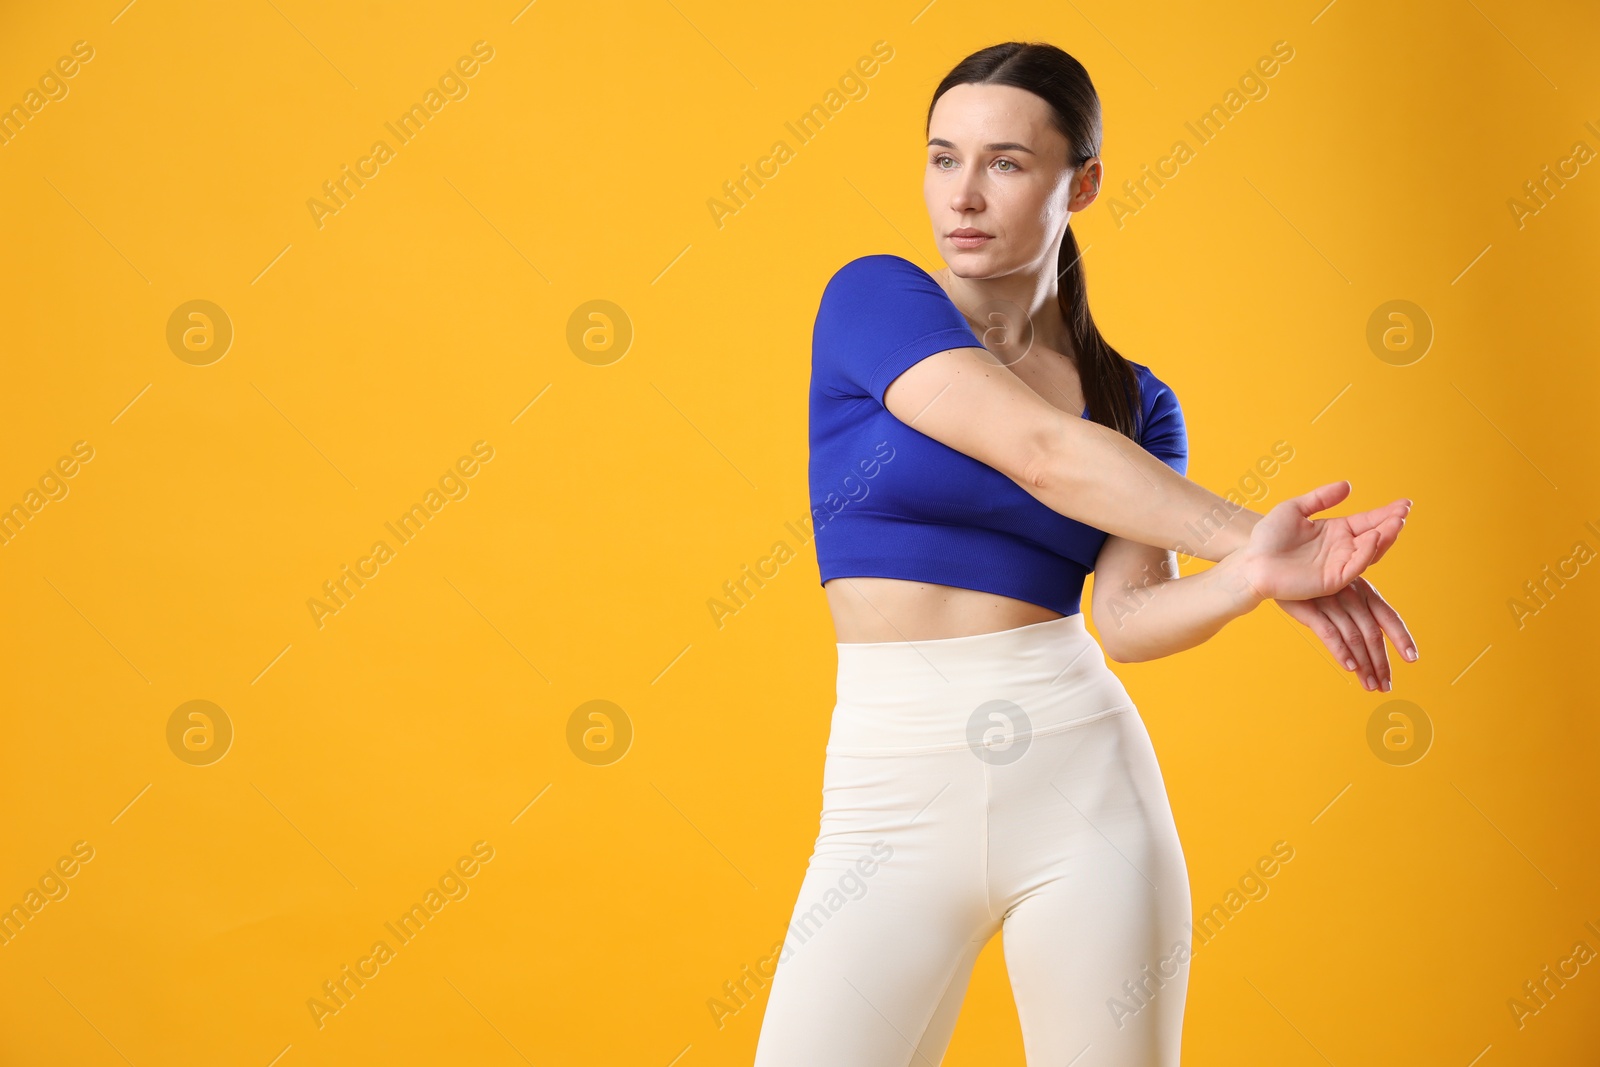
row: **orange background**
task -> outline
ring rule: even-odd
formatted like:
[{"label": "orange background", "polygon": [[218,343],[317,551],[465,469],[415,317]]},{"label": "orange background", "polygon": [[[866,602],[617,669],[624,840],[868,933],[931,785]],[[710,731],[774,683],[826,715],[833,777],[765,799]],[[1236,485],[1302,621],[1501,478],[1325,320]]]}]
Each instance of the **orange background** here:
[{"label": "orange background", "polygon": [[[1165,661],[1118,666],[1155,739],[1190,868],[1196,913],[1224,900],[1254,861],[1285,840],[1295,855],[1194,959],[1185,1029],[1185,1064],[1589,1064],[1600,1044],[1600,963],[1590,962],[1520,1028],[1507,1003],[1581,941],[1600,951],[1594,707],[1600,501],[1594,434],[1600,99],[1593,10],[1568,4],[1278,5],[868,4],[314,4],[299,0],[233,5],[112,1],[90,5],[10,5],[0,19],[0,105],[22,103],[79,40],[93,52],[0,148],[4,241],[0,507],[38,505],[0,548],[6,626],[0,904],[42,904],[0,949],[0,1060],[8,1064],[749,1063],[765,999],[716,1024],[707,1003],[782,936],[815,832],[836,663],[813,551],[786,528],[806,515],[806,393],[811,325],[823,282],[849,258],[886,250],[938,267],[921,197],[922,124],[932,89],[964,54],[1004,39],[1050,40],[1086,63],[1104,101],[1106,189],[1076,220],[1096,316],[1111,343],[1173,385],[1189,422],[1192,479],[1226,493],[1282,440],[1294,457],[1256,485],[1258,511],[1329,480],[1352,480],[1351,511],[1410,495],[1417,503],[1399,546],[1368,575],[1408,620],[1423,653],[1388,694],[1367,693],[1273,604]],[[947,1064],[1023,1062],[999,939],[981,957]],[[433,888],[444,907],[337,1011],[318,1018],[307,1005]],[[1294,53],[1208,144],[1187,130],[1281,40]],[[799,553],[720,629],[706,605],[780,539]],[[1425,355],[1368,345],[1368,322],[1390,300],[1410,301],[1433,336]],[[1373,713],[1403,698],[1434,737],[1413,763],[1367,739]],[[710,204],[783,139],[790,152],[755,194],[720,219]],[[394,150],[332,214],[306,206],[384,139]],[[1141,207],[1119,190],[1182,138],[1194,153]],[[1581,543],[1583,559],[1520,626],[1509,603]],[[308,604],[349,565],[370,578],[319,624]],[[408,143],[385,129],[444,79],[449,93]],[[597,758],[569,723],[594,700],[615,705]],[[173,313],[196,299],[218,311],[169,344]],[[807,143],[785,127],[817,104],[837,109]],[[436,512],[404,543],[384,525],[430,502]],[[1540,205],[1524,189],[1586,146]],[[893,53],[869,78],[840,82],[882,40]],[[445,77],[482,40],[493,58]]]}]

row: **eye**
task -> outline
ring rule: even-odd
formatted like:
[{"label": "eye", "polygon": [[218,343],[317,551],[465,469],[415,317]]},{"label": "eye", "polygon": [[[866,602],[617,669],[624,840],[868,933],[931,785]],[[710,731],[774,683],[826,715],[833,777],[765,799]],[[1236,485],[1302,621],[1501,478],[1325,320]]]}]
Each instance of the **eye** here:
[{"label": "eye", "polygon": [[946,161],[954,161],[947,155],[941,154],[936,156],[932,162],[935,167],[939,169],[948,169],[939,165]]},{"label": "eye", "polygon": [[[1002,158],[995,161],[997,164],[1002,163],[1007,164],[1012,170],[1017,169],[1017,164],[1010,160]],[[1009,170],[1004,172],[1010,172]]]}]

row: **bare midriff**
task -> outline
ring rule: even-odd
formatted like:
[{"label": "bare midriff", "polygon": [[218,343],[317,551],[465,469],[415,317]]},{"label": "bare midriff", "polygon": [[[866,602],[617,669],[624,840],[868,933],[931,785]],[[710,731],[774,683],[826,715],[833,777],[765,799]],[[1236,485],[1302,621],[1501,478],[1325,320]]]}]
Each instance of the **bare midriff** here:
[{"label": "bare midriff", "polygon": [[839,643],[899,642],[970,636],[1018,627],[1062,617],[1060,612],[1021,600],[982,591],[927,582],[879,577],[838,577],[823,585],[834,624],[836,639]]}]

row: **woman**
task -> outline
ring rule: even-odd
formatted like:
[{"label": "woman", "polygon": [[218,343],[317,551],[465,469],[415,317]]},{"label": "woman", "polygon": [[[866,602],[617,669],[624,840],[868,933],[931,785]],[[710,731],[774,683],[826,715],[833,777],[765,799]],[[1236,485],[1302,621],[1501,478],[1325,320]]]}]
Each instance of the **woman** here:
[{"label": "woman", "polygon": [[[1383,632],[1413,660],[1416,648],[1400,619],[1359,575],[1397,539],[1410,500],[1349,517],[1308,519],[1346,496],[1348,482],[1326,486],[1260,514],[1235,508],[1187,479],[1187,436],[1176,396],[1143,365],[1125,360],[1101,338],[1090,317],[1070,215],[1092,203],[1100,183],[1100,103],[1084,67],[1049,44],[1004,43],[970,55],[939,84],[929,110],[925,201],[946,268],[931,275],[897,255],[866,255],[843,266],[824,289],[813,338],[810,481],[821,577],[839,641],[838,694],[826,753],[820,830],[773,979],[755,1061],[758,1067],[897,1067],[941,1062],[978,952],[1000,930],[1030,1067],[1177,1064],[1187,977],[1190,901],[1185,863],[1156,758],[1140,715],[1084,624],[1079,597],[1088,570],[1096,572],[1092,604],[1105,653],[1120,661],[1148,660],[1194,646],[1268,598],[1281,602],[1374,690],[1390,688]],[[1174,549],[1216,564],[1179,579]]]}]

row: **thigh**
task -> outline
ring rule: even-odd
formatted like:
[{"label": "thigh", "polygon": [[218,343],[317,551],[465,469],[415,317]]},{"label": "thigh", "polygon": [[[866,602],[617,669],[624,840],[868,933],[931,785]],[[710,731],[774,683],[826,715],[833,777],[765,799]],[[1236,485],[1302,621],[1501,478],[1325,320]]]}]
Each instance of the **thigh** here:
[{"label": "thigh", "polygon": [[1002,857],[1008,908],[1003,924],[1003,944],[1030,1067],[1071,1063],[1076,1067],[1171,1067],[1178,1063],[1190,948],[1190,894],[1186,866],[1153,746],[1136,710],[1036,739],[1012,776],[997,784],[997,805],[1006,817]]},{"label": "thigh", "polygon": [[949,1041],[976,956],[998,927],[985,905],[982,868],[983,788],[981,767],[964,752],[898,757],[833,757],[826,760],[822,825],[792,913],[766,1007],[755,1060],[756,1067],[934,1067]]}]

